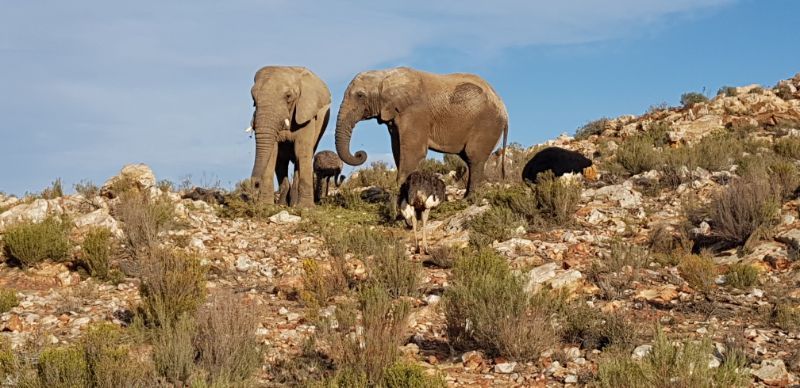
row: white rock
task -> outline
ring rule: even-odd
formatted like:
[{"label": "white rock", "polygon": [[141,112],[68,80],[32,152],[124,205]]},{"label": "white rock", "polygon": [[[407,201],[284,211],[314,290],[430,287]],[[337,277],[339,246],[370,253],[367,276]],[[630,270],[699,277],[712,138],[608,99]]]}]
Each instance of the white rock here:
[{"label": "white rock", "polygon": [[642,199],[641,194],[624,184],[619,185],[613,185],[605,186],[596,190],[594,193],[594,200],[606,200],[617,201],[620,207],[627,209],[633,209],[637,208],[641,205]]},{"label": "white rock", "polygon": [[754,376],[768,385],[784,385],[789,383],[790,376],[782,359],[768,359],[762,361],[760,368],[751,372]]},{"label": "white rock", "polygon": [[286,224],[292,224],[300,222],[303,219],[299,216],[289,214],[286,210],[282,210],[282,211],[270,217],[269,216],[269,221],[275,224],[281,225]]},{"label": "white rock", "polygon": [[570,374],[565,377],[564,382],[566,384],[576,384],[578,383],[578,379],[577,375],[571,374]]},{"label": "white rock", "polygon": [[0,231],[13,224],[23,221],[31,221],[37,223],[42,221],[50,215],[58,215],[63,214],[63,208],[58,204],[58,200],[35,199],[32,203],[18,205],[0,214]]},{"label": "white rock", "polygon": [[237,257],[237,258],[235,266],[236,270],[242,272],[247,272],[251,269],[252,269],[255,264],[253,261],[246,256],[242,255],[241,255]]},{"label": "white rock", "polygon": [[552,288],[557,289],[571,286],[578,282],[582,277],[581,272],[573,269],[571,269],[558,274],[548,282]]},{"label": "white rock", "polygon": [[118,222],[110,215],[107,209],[101,208],[75,218],[74,222],[75,226],[79,228],[87,226],[98,227],[105,227],[114,235],[119,238],[123,238],[124,234],[120,227]]},{"label": "white rock", "polygon": [[652,345],[646,344],[638,346],[633,350],[632,356],[632,359],[636,360],[640,360],[647,356],[651,351],[652,349]]},{"label": "white rock", "polygon": [[110,194],[117,195],[116,193],[111,193],[112,186],[117,182],[123,179],[127,179],[131,181],[141,190],[146,191],[150,191],[151,188],[155,188],[156,182],[156,178],[150,167],[144,164],[130,164],[124,166],[118,175],[110,178],[101,186],[101,194],[106,195]]},{"label": "white rock", "polygon": [[526,291],[530,292],[536,289],[540,285],[552,279],[556,276],[556,272],[559,268],[559,264],[554,262],[550,262],[537,267],[531,270],[528,274],[529,279],[526,287]]},{"label": "white rock", "polygon": [[517,363],[515,362],[507,362],[503,363],[495,364],[494,368],[494,372],[496,373],[505,374],[509,374],[513,372],[516,367]]},{"label": "white rock", "polygon": [[195,249],[199,251],[205,251],[206,249],[203,240],[197,237],[192,237],[188,245],[191,248]]}]

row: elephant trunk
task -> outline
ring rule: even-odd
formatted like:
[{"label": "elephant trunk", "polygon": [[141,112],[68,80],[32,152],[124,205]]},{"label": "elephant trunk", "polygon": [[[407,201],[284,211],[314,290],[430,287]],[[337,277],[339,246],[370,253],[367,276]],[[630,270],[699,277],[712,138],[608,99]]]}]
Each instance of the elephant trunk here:
[{"label": "elephant trunk", "polygon": [[358,151],[353,155],[350,151],[350,142],[353,128],[359,119],[347,109],[344,102],[338,114],[335,139],[336,149],[340,159],[349,165],[356,166],[363,164],[367,158],[366,152],[362,150]]},{"label": "elephant trunk", "polygon": [[[263,179],[273,179],[274,171],[274,165],[270,166],[270,162],[274,157],[273,153],[277,152],[276,136],[281,124],[278,120],[270,120],[271,116],[273,118],[277,116],[268,112],[258,109],[255,115],[253,124],[256,140],[256,149],[255,160],[251,176],[251,180],[260,193],[259,197],[269,196],[274,194],[265,192],[261,189],[265,187],[270,187],[272,182],[264,182]],[[272,166],[272,174],[265,170]]]}]

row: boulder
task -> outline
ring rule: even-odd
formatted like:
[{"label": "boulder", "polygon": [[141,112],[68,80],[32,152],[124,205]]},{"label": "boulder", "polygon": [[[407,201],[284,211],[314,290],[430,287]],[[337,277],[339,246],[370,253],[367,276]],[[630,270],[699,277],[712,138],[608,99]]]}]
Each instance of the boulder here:
[{"label": "boulder", "polygon": [[289,214],[286,210],[282,210],[282,211],[270,217],[269,216],[269,221],[275,224],[283,225],[288,224],[293,224],[297,223],[301,221],[301,217],[295,215]]},{"label": "boulder", "polygon": [[621,208],[628,209],[636,209],[641,205],[642,199],[641,194],[633,189],[631,183],[626,181],[626,182],[622,184],[605,186],[596,190],[593,192],[586,193],[586,195],[592,195],[594,200],[609,201],[614,201],[618,203]]},{"label": "boulder", "polygon": [[761,361],[761,368],[752,371],[751,373],[766,385],[775,386],[788,386],[792,379],[791,376],[787,370],[783,360],[779,359],[769,359]]},{"label": "boulder", "polygon": [[23,221],[31,221],[37,223],[42,221],[50,215],[60,215],[65,212],[57,199],[49,200],[41,199],[37,199],[30,203],[18,205],[0,214],[0,232],[11,225]]},{"label": "boulder", "polygon": [[75,226],[79,228],[90,227],[105,227],[114,235],[121,239],[124,235],[117,222],[109,213],[107,209],[103,209],[101,208],[89,213],[81,215],[74,220]]},{"label": "boulder", "polygon": [[144,164],[130,164],[123,167],[118,175],[110,178],[103,184],[100,191],[101,195],[109,198],[113,198],[119,195],[119,193],[114,193],[115,189],[118,190],[120,185],[126,186],[131,185],[142,191],[148,191],[156,185],[156,178],[150,167]]}]

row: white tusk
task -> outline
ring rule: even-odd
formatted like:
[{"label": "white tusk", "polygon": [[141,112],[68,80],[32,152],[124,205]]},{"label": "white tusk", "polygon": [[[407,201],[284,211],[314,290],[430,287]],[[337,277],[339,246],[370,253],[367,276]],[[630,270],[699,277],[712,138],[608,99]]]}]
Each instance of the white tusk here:
[{"label": "white tusk", "polygon": [[284,125],[285,129],[290,129],[290,122],[288,118],[286,120],[285,118]]},{"label": "white tusk", "polygon": [[246,133],[250,133],[254,131],[253,130],[252,126],[248,126],[245,130]]}]

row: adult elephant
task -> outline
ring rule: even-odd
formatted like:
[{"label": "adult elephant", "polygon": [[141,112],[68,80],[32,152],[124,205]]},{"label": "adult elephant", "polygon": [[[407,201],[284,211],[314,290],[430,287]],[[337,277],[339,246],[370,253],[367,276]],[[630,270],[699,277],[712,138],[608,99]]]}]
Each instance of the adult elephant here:
[{"label": "adult elephant", "polygon": [[[331,99],[330,91],[323,81],[307,68],[299,67],[266,66],[260,69],[256,74],[251,92],[255,108],[252,125],[256,139],[256,154],[251,179],[258,193],[258,200],[271,204],[275,201],[273,180],[276,175],[281,188],[279,199],[279,203],[308,207],[313,206],[313,175],[312,158],[329,119]],[[295,177],[290,190],[288,165],[290,161],[295,165]]]},{"label": "adult elephant", "polygon": [[[341,159],[349,165],[358,166],[366,160],[367,155],[363,150],[352,155],[349,148],[353,128],[357,122],[374,118],[380,123],[387,125],[391,138],[393,155],[397,169],[397,182],[401,184],[425,157],[428,149],[444,153],[459,155],[466,163],[469,169],[467,194],[474,193],[482,181],[485,162],[503,134],[503,149],[507,144],[508,118],[504,103],[490,85],[477,75],[460,73],[440,75],[403,67],[390,69],[360,72],[350,83],[346,91],[337,117],[336,136],[336,150]],[[502,169],[504,175],[505,153],[504,151]]]}]

